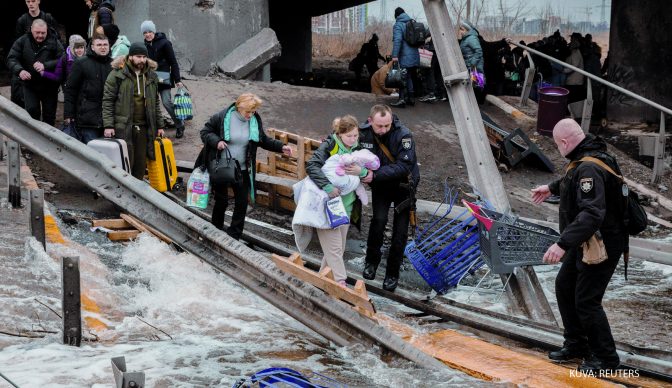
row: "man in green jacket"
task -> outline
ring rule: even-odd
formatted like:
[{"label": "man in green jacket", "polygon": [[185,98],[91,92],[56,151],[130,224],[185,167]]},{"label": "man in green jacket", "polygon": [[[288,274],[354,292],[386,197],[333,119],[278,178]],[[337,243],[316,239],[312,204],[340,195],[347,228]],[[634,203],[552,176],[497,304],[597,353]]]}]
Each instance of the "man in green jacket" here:
[{"label": "man in green jacket", "polygon": [[158,95],[158,78],[155,73],[157,63],[147,58],[147,50],[143,43],[136,43],[131,44],[128,55],[116,58],[112,63],[112,70],[106,80],[103,97],[103,114],[104,136],[122,139],[127,142],[132,175],[138,179],[144,179],[147,158],[155,161],[154,148],[154,137],[164,135],[164,122],[161,116]]}]

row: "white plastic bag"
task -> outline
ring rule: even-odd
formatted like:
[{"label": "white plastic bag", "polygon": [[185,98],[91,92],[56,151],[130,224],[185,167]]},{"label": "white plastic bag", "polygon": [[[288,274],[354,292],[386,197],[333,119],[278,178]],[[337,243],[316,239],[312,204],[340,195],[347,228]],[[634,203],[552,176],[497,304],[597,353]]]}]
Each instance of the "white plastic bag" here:
[{"label": "white plastic bag", "polygon": [[195,168],[191,174],[187,186],[187,198],[186,200],[187,206],[203,209],[207,209],[210,187],[210,181],[207,169]]}]

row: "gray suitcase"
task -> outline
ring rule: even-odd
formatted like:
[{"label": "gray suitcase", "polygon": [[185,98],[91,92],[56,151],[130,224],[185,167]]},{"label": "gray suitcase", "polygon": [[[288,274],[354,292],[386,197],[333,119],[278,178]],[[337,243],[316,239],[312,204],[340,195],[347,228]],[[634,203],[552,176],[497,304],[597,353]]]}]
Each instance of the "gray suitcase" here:
[{"label": "gray suitcase", "polygon": [[91,140],[87,145],[104,155],[125,171],[130,173],[130,166],[127,145],[125,141],[121,139],[111,138],[102,138]]}]

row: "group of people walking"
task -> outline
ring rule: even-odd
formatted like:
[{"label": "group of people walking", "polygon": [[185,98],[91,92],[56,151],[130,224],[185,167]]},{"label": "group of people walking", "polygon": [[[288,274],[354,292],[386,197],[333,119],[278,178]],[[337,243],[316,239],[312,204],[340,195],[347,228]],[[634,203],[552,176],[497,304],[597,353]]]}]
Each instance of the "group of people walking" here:
[{"label": "group of people walking", "polygon": [[[25,108],[32,118],[55,126],[58,89],[62,88],[65,100],[63,121],[82,142],[87,143],[96,138],[115,137],[127,141],[132,174],[141,180],[144,175],[147,158],[154,160],[152,141],[157,136],[163,136],[165,127],[159,103],[159,98],[175,124],[177,139],[184,135],[184,122],[176,117],[171,95],[171,87],[183,88],[178,65],[172,45],[163,33],[157,31],[155,24],[148,19],[139,26],[145,41],[130,44],[128,39],[114,23],[114,7],[109,0],[84,0],[91,11],[89,20],[88,39],[74,34],[68,38],[68,46],[64,49],[58,32],[59,26],[54,18],[40,9],[40,0],[26,0],[28,11],[17,20],[17,36],[7,57],[7,65],[12,74],[12,101]],[[160,81],[157,72],[165,72],[167,81]]]},{"label": "group of people walking", "polygon": [[[175,116],[170,91],[172,87],[184,87],[171,43],[152,21],[145,21],[139,26],[145,41],[130,44],[114,23],[114,8],[109,1],[85,0],[92,10],[87,40],[77,35],[70,36],[65,51],[57,32],[58,25],[53,17],[39,9],[40,0],[25,0],[29,11],[17,20],[17,37],[8,56],[7,64],[13,75],[12,100],[25,108],[34,119],[55,125],[57,90],[62,85],[65,97],[64,124],[75,125],[84,143],[99,137],[123,138],[127,143],[133,176],[143,180],[147,159],[155,159],[153,143],[155,137],[165,135],[165,122],[160,112],[162,103],[175,123],[177,139],[184,135],[184,123]],[[549,353],[552,360],[564,361],[577,357],[587,358],[579,369],[590,371],[616,368],[619,361],[607,318],[600,303],[620,257],[627,249],[627,233],[624,224],[620,183],[616,176],[594,163],[582,162],[586,156],[595,157],[619,173],[615,158],[607,152],[604,141],[592,135],[586,135],[574,120],[566,119],[557,124],[552,134],[561,154],[578,165],[558,181],[532,189],[532,200],[538,204],[554,193],[560,196],[560,239],[548,249],[543,259],[550,263],[563,262],[556,281],[556,294],[564,327],[565,343],[561,350]],[[362,226],[362,198],[331,180],[323,169],[329,158],[367,150],[380,161],[374,169],[350,162],[342,168],[344,173],[371,187],[371,216],[362,278],[374,280],[381,261],[385,230],[393,207],[392,233],[382,288],[392,292],[397,288],[412,209],[401,204],[413,199],[420,177],[414,136],[387,105],[374,105],[362,123],[349,114],[335,119],[332,132],[305,164],[308,179],[318,188],[325,199],[340,198],[350,223],[316,230],[323,252],[322,267],[331,267],[336,281],[345,287],[347,275],[343,261],[349,225]],[[255,198],[256,153],[259,148],[292,156],[291,147],[266,136],[259,111],[263,101],[254,94],[244,93],[226,108],[212,116],[199,132],[204,148],[195,165],[206,165],[225,149],[241,165],[242,179],[234,183],[213,185],[214,199],[212,224],[224,230],[224,215],[229,203],[228,188],[234,192],[233,216],[226,231],[234,240],[242,238],[248,201]],[[396,8],[391,61],[406,69],[404,87],[399,90],[399,100],[391,105],[397,107],[413,105],[419,60],[418,50],[403,39],[410,18],[402,8]],[[483,73],[483,54],[476,28],[467,21],[459,25],[460,47],[468,67]],[[607,259],[598,264],[584,264],[581,244],[598,232],[606,247]],[[167,73],[169,82],[162,82],[156,72]],[[578,50],[577,41],[574,36],[569,50]],[[377,52],[377,40],[371,40],[371,52]],[[369,63],[380,58],[371,54]]]}]

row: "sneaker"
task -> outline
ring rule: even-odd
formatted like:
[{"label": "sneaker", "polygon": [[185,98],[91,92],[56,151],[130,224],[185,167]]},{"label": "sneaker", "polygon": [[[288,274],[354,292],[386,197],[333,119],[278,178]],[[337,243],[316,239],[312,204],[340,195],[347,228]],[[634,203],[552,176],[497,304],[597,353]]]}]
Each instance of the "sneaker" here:
[{"label": "sneaker", "polygon": [[392,107],[401,108],[405,108],[406,104],[406,103],[403,99],[399,99],[398,101],[388,104]]},{"label": "sneaker", "polygon": [[418,101],[423,102],[432,102],[437,100],[437,99],[432,93],[428,94],[419,98]]}]

